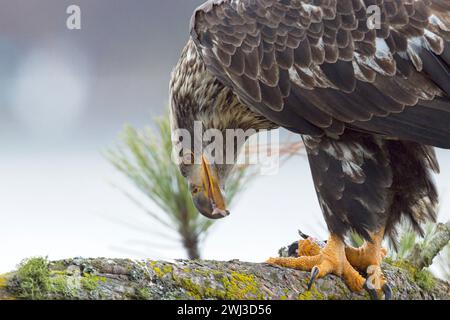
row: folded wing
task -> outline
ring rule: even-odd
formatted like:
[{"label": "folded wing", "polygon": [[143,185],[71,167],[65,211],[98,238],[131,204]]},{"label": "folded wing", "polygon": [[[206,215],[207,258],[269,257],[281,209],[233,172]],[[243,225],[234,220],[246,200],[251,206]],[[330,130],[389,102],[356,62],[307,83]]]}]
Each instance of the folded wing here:
[{"label": "folded wing", "polygon": [[193,17],[191,34],[209,70],[224,84],[233,88],[236,95],[251,108],[282,126],[300,133],[312,135],[342,135],[347,128],[450,149],[450,0],[444,0],[302,0],[211,0],[198,8]]}]

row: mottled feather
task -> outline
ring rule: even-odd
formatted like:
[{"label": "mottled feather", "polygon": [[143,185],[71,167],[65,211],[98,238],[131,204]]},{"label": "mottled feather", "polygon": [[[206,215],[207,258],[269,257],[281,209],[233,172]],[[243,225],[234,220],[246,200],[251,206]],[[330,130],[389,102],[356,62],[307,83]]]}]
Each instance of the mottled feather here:
[{"label": "mottled feather", "polygon": [[[441,136],[450,136],[450,107],[449,38],[450,22],[449,1],[441,0],[414,1],[404,0],[356,1],[346,0],[314,1],[286,0],[282,1],[270,0],[261,1],[241,0],[210,0],[197,10],[192,19],[192,37],[206,61],[217,60],[213,74],[225,84],[231,86],[239,97],[255,111],[264,114],[270,110],[270,121],[294,128],[301,133],[302,129],[288,117],[290,108],[297,114],[312,113],[306,109],[316,108],[319,117],[335,119],[329,125],[341,120],[345,126],[378,134],[450,148],[450,139],[442,139]],[[436,129],[435,139],[422,139],[412,131],[408,136],[408,130],[419,125],[407,114],[403,117],[397,113],[417,106],[421,100],[432,100],[436,95],[448,101],[448,111],[438,123],[427,124]],[[304,91],[328,89],[327,94],[323,98],[317,97],[307,105],[299,104],[298,93],[292,92],[293,88]],[[371,29],[368,7],[377,3],[381,12],[381,25],[376,29]],[[375,125],[380,121],[371,122],[373,117],[384,117],[389,124],[391,114],[395,114],[395,121],[398,131]],[[326,134],[333,134],[323,123],[305,115],[305,120],[318,127]],[[367,116],[362,117],[356,106],[347,103],[349,99],[343,99],[342,91],[349,95],[350,100],[357,100]],[[283,69],[289,72],[290,85],[279,75]],[[234,45],[236,49],[222,48],[223,43]],[[419,91],[415,87],[426,88],[431,94]],[[255,58],[256,52],[262,52],[261,60]],[[390,103],[386,104],[386,100],[397,102],[400,106]],[[245,74],[245,81],[236,79]],[[224,59],[223,52],[229,52]],[[433,113],[432,107],[428,112]]]},{"label": "mottled feather", "polygon": [[[282,126],[303,136],[319,201],[330,231],[343,237],[351,229],[368,239],[370,232],[384,228],[394,239],[396,225],[404,217],[420,232],[420,223],[436,219],[437,193],[430,174],[440,170],[432,146],[450,148],[450,0],[210,0],[196,10],[192,19],[190,49],[196,46],[196,63],[204,68],[194,78],[192,66],[182,63],[171,90],[175,105],[179,99],[192,106],[192,100],[201,101],[201,108],[220,117],[227,109],[227,121],[231,121],[230,110],[223,100],[219,106],[212,96],[229,89],[241,103],[232,102],[236,111],[233,116],[244,113],[248,124],[250,109],[260,128],[267,119],[266,127]],[[200,85],[190,81],[195,98],[190,98],[188,86],[179,79],[184,74],[202,84],[204,90],[194,90]],[[379,26],[372,28],[372,14],[367,8],[376,4],[380,10]],[[203,71],[216,78],[206,81],[214,90],[206,90]],[[187,111],[185,106],[182,112],[177,113],[181,120]],[[208,94],[208,99],[197,96]]]}]

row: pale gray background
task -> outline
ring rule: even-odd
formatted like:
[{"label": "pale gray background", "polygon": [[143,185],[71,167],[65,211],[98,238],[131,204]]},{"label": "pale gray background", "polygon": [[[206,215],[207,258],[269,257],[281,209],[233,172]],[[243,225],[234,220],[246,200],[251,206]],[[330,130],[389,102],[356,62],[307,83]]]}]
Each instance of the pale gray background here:
[{"label": "pale gray background", "polygon": [[[103,157],[100,152],[112,146],[124,123],[131,123],[139,127],[150,123],[153,117],[162,114],[167,103],[167,86],[170,72],[188,36],[188,22],[194,9],[203,0],[99,0],[71,1],[49,0],[0,0],[0,272],[12,269],[22,258],[35,255],[47,255],[52,259],[77,256],[144,257],[169,259],[185,257],[181,249],[156,234],[161,230],[112,185],[128,186]],[[297,227],[323,238],[327,234],[315,196],[306,159],[298,158],[289,162],[277,176],[259,178],[240,198],[230,217],[218,223],[205,245],[204,258],[263,261],[280,247],[297,238]],[[450,152],[439,151],[443,171],[438,181],[444,199],[441,220],[450,218],[450,207],[447,201],[450,183]],[[82,31],[66,30],[66,7],[71,4],[79,4],[82,10]]]}]

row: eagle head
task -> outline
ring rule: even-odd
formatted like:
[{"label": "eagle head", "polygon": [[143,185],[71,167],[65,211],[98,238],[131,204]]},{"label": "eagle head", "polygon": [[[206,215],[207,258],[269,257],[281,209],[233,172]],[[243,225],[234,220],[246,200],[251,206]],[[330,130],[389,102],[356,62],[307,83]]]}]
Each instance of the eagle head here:
[{"label": "eagle head", "polygon": [[227,179],[235,166],[239,151],[250,135],[257,130],[274,126],[268,120],[252,111],[238,100],[230,88],[226,87],[211,73],[207,69],[194,43],[191,39],[182,52],[181,57],[172,74],[170,85],[170,112],[174,157],[183,176],[187,179],[194,204],[201,214],[212,219],[219,219],[229,215],[224,194]]}]

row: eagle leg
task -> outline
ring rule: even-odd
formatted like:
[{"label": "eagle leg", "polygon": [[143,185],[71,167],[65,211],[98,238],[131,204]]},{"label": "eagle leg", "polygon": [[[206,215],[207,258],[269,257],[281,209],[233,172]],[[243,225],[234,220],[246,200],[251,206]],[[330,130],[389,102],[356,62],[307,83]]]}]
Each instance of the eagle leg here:
[{"label": "eagle leg", "polygon": [[321,249],[322,249],[320,245],[312,239],[310,238],[304,240],[300,240],[298,243],[298,256],[315,256],[320,254]]},{"label": "eagle leg", "polygon": [[[364,288],[365,280],[352,266],[347,260],[345,252],[345,244],[339,236],[335,235],[331,235],[324,248],[320,250],[318,254],[311,256],[302,256],[295,258],[271,258],[266,262],[285,267],[297,269],[305,271],[311,271],[310,287],[316,279],[321,278],[329,274],[334,274],[341,277],[352,291],[362,291]],[[310,249],[303,251],[300,246],[299,253],[310,253],[319,249],[310,243],[306,243],[310,245]],[[301,242],[301,246],[305,244],[305,242]]]},{"label": "eagle leg", "polygon": [[371,235],[371,242],[366,241],[361,247],[357,248],[347,246],[345,250],[347,258],[351,264],[351,265],[361,271],[366,271],[370,266],[377,265],[381,265],[382,260],[387,254],[387,249],[381,246],[384,234],[384,232],[378,232]]},{"label": "eagle leg", "polygon": [[379,294],[384,293],[387,300],[391,297],[391,291],[381,269],[381,264],[383,259],[387,254],[387,250],[381,246],[384,235],[384,230],[371,234],[371,241],[366,241],[360,248],[346,247],[345,251],[347,259],[352,266],[358,270],[367,273],[367,279],[366,286],[368,291],[377,296]]}]

